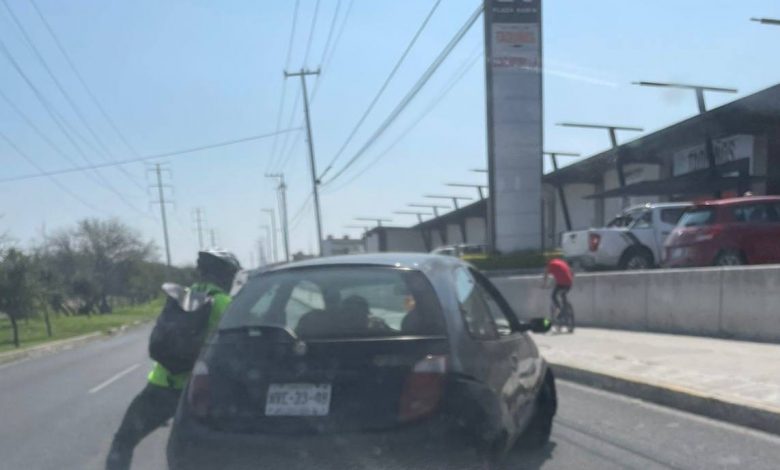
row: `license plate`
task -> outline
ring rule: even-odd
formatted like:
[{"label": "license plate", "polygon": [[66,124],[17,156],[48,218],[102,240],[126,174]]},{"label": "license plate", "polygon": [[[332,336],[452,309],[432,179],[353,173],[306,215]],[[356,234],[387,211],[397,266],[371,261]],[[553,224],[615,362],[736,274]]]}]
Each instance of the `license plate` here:
[{"label": "license plate", "polygon": [[289,384],[270,384],[267,394],[265,412],[266,416],[326,416],[329,412],[331,393],[331,384],[318,384],[293,383]]},{"label": "license plate", "polygon": [[686,255],[686,248],[675,248],[671,250],[671,258],[678,258],[682,257]]}]

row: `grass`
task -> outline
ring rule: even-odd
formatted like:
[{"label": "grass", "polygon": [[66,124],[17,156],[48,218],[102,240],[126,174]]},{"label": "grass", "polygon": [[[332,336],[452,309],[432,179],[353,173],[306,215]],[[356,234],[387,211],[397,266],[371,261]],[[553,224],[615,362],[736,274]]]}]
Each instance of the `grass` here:
[{"label": "grass", "polygon": [[[45,343],[102,331],[139,321],[151,320],[157,316],[161,309],[163,303],[162,298],[149,303],[130,307],[116,308],[113,313],[102,315],[82,316],[50,316],[53,337],[47,337],[45,324],[43,316],[18,320],[21,348],[38,345]],[[13,343],[13,334],[10,321],[4,315],[0,320],[0,352],[15,350]]]}]

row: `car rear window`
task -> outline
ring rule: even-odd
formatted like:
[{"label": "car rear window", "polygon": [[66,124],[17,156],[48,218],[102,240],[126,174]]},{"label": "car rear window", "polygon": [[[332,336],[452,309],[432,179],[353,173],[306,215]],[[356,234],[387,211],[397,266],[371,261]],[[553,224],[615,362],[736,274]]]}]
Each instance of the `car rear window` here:
[{"label": "car rear window", "polygon": [[682,215],[678,224],[679,227],[689,227],[704,226],[712,224],[715,218],[715,210],[711,208],[698,208],[689,210]]},{"label": "car rear window", "polygon": [[425,276],[419,272],[392,268],[359,266],[355,267],[321,267],[268,273],[249,279],[225,313],[219,329],[259,326],[279,326],[289,328],[303,339],[416,335],[442,335],[445,331],[443,316],[436,294]]}]

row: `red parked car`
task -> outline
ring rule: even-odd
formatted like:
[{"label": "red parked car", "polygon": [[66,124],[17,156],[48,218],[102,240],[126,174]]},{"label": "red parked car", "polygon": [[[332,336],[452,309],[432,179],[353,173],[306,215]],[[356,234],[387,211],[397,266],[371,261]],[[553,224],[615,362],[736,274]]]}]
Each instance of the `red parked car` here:
[{"label": "red parked car", "polygon": [[780,196],[750,196],[744,197],[709,201],[692,206],[684,213],[675,229],[666,240],[664,266],[669,267],[704,266],[722,266],[750,264],[780,263]]}]

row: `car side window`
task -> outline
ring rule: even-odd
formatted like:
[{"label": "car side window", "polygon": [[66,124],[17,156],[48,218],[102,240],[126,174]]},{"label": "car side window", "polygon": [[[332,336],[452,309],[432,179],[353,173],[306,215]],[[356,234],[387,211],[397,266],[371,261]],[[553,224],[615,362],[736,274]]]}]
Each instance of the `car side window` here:
[{"label": "car side window", "polygon": [[462,314],[466,328],[469,333],[474,339],[483,340],[497,339],[498,335],[492,319],[490,308],[480,290],[473,276],[464,267],[457,267],[455,274],[455,287],[459,308]]},{"label": "car side window", "polygon": [[652,221],[652,211],[644,211],[637,219],[632,228],[635,229],[650,228],[653,226]]},{"label": "car side window", "polygon": [[477,289],[484,300],[488,308],[488,311],[494,323],[497,332],[499,336],[507,336],[512,334],[512,328],[509,320],[497,301],[487,289],[478,283],[477,285]]},{"label": "car side window", "polygon": [[738,222],[749,223],[763,223],[770,222],[772,218],[770,216],[768,204],[747,204],[745,205],[736,206],[733,211],[735,220]]},{"label": "car side window", "polygon": [[677,225],[684,211],[684,208],[675,208],[671,209],[665,209],[661,210],[660,214],[660,218],[662,222],[670,225]]}]

